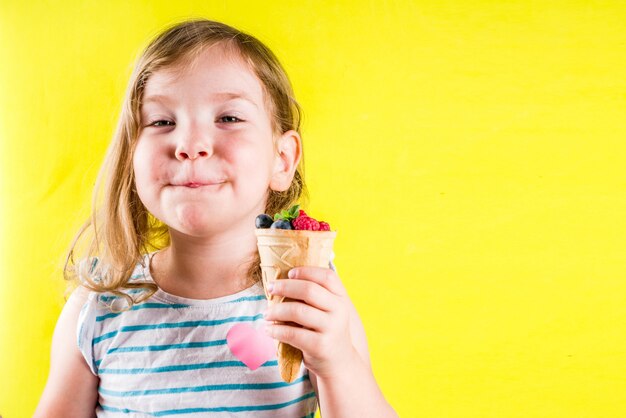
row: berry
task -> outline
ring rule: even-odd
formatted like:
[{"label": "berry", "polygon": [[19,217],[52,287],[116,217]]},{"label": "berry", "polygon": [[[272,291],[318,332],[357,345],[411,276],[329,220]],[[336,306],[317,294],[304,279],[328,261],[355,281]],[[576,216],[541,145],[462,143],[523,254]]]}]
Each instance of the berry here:
[{"label": "berry", "polygon": [[289,221],[287,221],[282,219],[276,221],[271,224],[270,228],[273,229],[284,229],[289,230],[293,229]]},{"label": "berry", "polygon": [[319,231],[330,231],[330,227],[328,223],[321,221],[319,223],[320,227]]},{"label": "berry", "polygon": [[319,231],[320,229],[320,225],[318,221],[314,219],[307,216],[301,216],[292,221],[294,229],[298,230],[302,230]]},{"label": "berry", "polygon": [[299,217],[308,217],[308,216],[305,211],[300,209],[299,212],[298,218]]},{"label": "berry", "polygon": [[273,220],[270,216],[265,214],[261,214],[256,217],[255,222],[256,228],[264,228],[262,229],[270,228],[273,222]]}]

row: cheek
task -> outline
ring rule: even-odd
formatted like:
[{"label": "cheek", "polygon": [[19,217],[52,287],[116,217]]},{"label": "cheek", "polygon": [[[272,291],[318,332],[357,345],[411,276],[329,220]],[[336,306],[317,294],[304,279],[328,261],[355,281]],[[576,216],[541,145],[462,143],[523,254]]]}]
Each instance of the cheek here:
[{"label": "cheek", "polygon": [[142,147],[138,146],[134,149],[133,160],[133,168],[136,180],[140,182],[143,178],[143,174],[147,171],[145,166],[148,160],[144,154]]},{"label": "cheek", "polygon": [[238,170],[245,172],[255,171],[259,174],[266,171],[271,172],[271,168],[273,160],[273,149],[271,144],[260,144],[245,142],[233,143],[225,146],[219,151],[220,156],[231,165],[237,167]]},{"label": "cheek", "polygon": [[152,173],[154,173],[154,168],[159,164],[159,150],[145,142],[139,142],[136,146],[133,157],[133,166],[135,170],[136,176],[140,176],[144,177],[148,176]]},{"label": "cheek", "polygon": [[137,144],[133,157],[133,167],[135,178],[135,182],[139,193],[141,197],[143,191],[148,187],[155,172],[154,169],[154,165],[156,162],[153,154],[149,148],[141,144]]}]

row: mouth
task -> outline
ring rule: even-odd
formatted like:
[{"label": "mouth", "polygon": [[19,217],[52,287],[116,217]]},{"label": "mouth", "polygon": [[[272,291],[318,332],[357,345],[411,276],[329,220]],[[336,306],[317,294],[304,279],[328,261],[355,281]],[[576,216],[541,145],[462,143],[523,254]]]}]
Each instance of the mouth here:
[{"label": "mouth", "polygon": [[217,186],[225,183],[225,181],[212,181],[208,182],[188,182],[180,184],[174,184],[174,186],[180,186],[194,189],[204,187],[213,186]]}]

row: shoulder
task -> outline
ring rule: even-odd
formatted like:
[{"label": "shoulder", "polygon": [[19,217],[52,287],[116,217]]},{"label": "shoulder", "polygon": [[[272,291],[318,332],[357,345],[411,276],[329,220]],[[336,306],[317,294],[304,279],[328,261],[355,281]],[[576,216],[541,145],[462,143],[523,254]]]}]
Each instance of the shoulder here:
[{"label": "shoulder", "polygon": [[56,359],[64,360],[70,354],[82,361],[82,356],[80,353],[78,342],[78,327],[83,319],[82,317],[87,310],[88,302],[94,299],[95,295],[80,285],[72,294],[66,303],[58,319],[53,336],[52,345],[52,362]]},{"label": "shoulder", "polygon": [[[81,311],[90,294],[86,289],[79,287],[72,294],[66,303],[60,315],[55,328],[52,341],[50,370],[46,385],[34,417],[47,416],[45,417],[68,416],[79,417],[93,416],[97,399],[97,391],[98,379],[85,361],[78,347],[76,329]],[[71,403],[61,400],[74,399]]]},{"label": "shoulder", "polygon": [[72,293],[65,304],[58,319],[53,336],[53,344],[56,342],[65,340],[65,336],[72,334],[76,337],[76,329],[81,313],[83,312],[89,301],[94,299],[95,293],[90,291],[82,286],[78,286]]}]

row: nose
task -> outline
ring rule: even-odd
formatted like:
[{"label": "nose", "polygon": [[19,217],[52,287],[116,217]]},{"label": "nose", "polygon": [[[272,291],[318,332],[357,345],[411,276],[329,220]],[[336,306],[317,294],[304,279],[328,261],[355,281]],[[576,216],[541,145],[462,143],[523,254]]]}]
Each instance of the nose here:
[{"label": "nose", "polygon": [[210,139],[205,136],[207,135],[199,135],[197,132],[193,133],[190,132],[191,135],[187,136],[187,139],[180,140],[175,150],[175,156],[179,161],[190,160],[195,160],[199,158],[207,158],[213,153]]},{"label": "nose", "polygon": [[190,151],[179,149],[182,147],[178,147],[176,151],[176,156],[178,160],[182,161],[187,159],[192,160],[194,160],[201,157],[207,157],[209,156],[209,152],[205,150],[188,150]]}]

